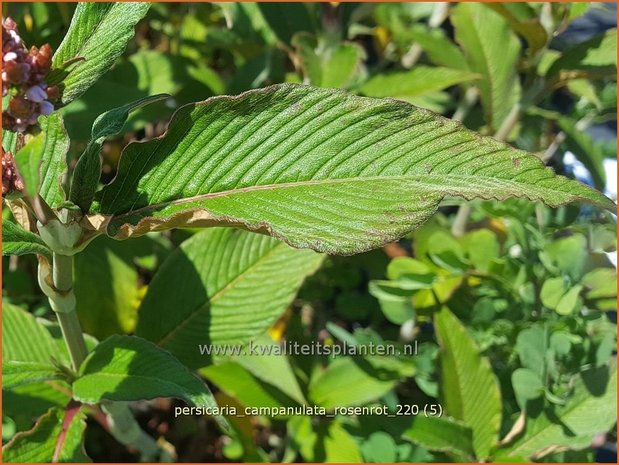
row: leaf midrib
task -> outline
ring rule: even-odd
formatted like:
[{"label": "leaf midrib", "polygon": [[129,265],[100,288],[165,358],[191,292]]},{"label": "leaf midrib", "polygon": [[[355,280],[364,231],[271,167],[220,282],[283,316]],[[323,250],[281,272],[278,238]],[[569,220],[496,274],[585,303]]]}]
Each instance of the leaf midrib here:
[{"label": "leaf midrib", "polygon": [[282,247],[284,244],[278,243],[271,249],[257,260],[253,262],[242,271],[232,280],[228,284],[218,291],[204,303],[188,314],[186,318],[177,325],[156,343],[156,346],[163,347],[180,331],[186,327],[186,325],[202,312],[203,309],[210,307],[218,300],[224,297],[230,289],[235,287],[240,282],[248,276],[246,275],[266,259],[271,257],[275,251]]},{"label": "leaf midrib", "polygon": [[[146,206],[116,215],[112,213],[102,213],[113,216],[115,220],[138,213],[161,209],[168,206],[193,202],[242,193],[265,190],[272,190],[301,187],[305,186],[339,184],[354,182],[393,181],[413,181],[423,184],[423,177],[430,178],[440,178],[444,179],[449,177],[466,179],[467,175],[463,175],[444,173],[439,174],[420,174],[405,176],[389,176],[355,177],[332,179],[312,180],[293,182],[250,186],[217,192],[212,192],[189,197],[185,197]],[[520,185],[524,188],[531,188],[531,183],[522,182],[511,179],[507,179],[489,176],[470,175],[478,179],[482,179]],[[434,188],[438,191],[442,187],[435,184],[428,184],[428,188]],[[556,177],[549,177],[538,180],[553,179]],[[445,191],[449,193],[449,188],[445,186]],[[558,176],[555,178],[562,178]]]}]

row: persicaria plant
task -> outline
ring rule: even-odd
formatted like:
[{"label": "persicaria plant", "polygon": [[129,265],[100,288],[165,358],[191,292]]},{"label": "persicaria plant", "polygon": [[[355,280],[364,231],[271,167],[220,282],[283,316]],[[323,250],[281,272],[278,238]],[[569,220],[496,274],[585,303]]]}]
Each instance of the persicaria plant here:
[{"label": "persicaria plant", "polygon": [[[485,134],[468,129],[456,118],[452,120],[403,101],[380,97],[385,88],[378,77],[354,88],[349,77],[331,85],[332,57],[362,56],[357,46],[343,39],[334,5],[322,5],[323,35],[274,33],[266,36],[294,56],[308,85],[293,83],[277,84],[232,95],[220,95],[178,107],[162,135],[124,144],[113,178],[102,176],[102,149],[106,141],[120,134],[132,115],[157,102],[174,103],[168,94],[148,95],[98,115],[74,165],[66,163],[71,142],[63,121],[63,113],[114,66],[151,5],[146,2],[78,3],[65,37],[54,52],[49,44],[25,46],[14,20],[3,18],[2,47],[3,203],[11,211],[3,216],[3,255],[35,254],[37,258],[37,284],[58,322],[43,322],[24,309],[7,301],[3,306],[3,390],[44,383],[60,384],[64,405],[50,407],[30,430],[16,434],[3,449],[4,462],[87,462],[82,445],[87,418],[91,418],[144,461],[169,461],[175,457],[168,444],[143,431],[128,403],[158,398],[175,398],[195,407],[217,407],[217,402],[201,375],[221,361],[214,356],[207,360],[197,347],[243,345],[260,337],[279,320],[305,280],[317,270],[328,255],[352,255],[382,247],[423,226],[446,201],[483,199],[501,202],[516,198],[558,207],[578,201],[599,212],[616,210],[614,202],[592,187],[554,173],[538,156],[505,144],[523,107],[561,84],[573,62],[558,57],[546,75],[531,77],[533,90],[523,95],[512,111],[495,97],[502,87],[508,94],[516,84],[506,79],[480,85]],[[75,308],[90,294],[75,292],[75,282],[90,280],[88,273],[76,273],[73,265],[87,263],[89,250],[103,236],[134,245],[158,232],[203,227],[169,255],[150,281],[145,295],[140,295],[137,322],[126,334],[114,334],[100,341],[84,332]],[[454,292],[431,287],[451,272],[470,287],[491,275],[491,259],[480,258],[482,272],[470,273],[463,254],[429,254],[433,264],[405,260],[389,266],[390,281],[372,281],[374,294],[400,313],[386,317],[402,325],[412,295],[425,290],[425,318],[435,324],[444,352],[443,364],[463,379],[481,383],[493,392],[490,406],[499,404],[498,384],[485,360],[483,364],[465,329],[444,305]],[[482,419],[464,408],[458,392],[447,399],[448,418],[436,420],[461,444],[442,448],[430,440],[428,448],[466,460],[533,458],[546,443],[511,450],[516,433],[499,442],[500,408]],[[461,70],[441,68],[447,86],[472,81],[497,70],[457,51],[452,53]],[[463,44],[475,32],[468,29],[480,16],[500,13],[482,8],[474,15],[463,5],[452,19]],[[560,279],[543,300],[556,308],[577,308]],[[527,63],[532,66],[549,38],[540,23],[533,40],[524,27],[528,42]],[[236,439],[243,427],[222,415],[215,416],[220,430]],[[521,45],[515,34],[506,39],[505,59],[518,56]],[[415,29],[419,45],[437,37]],[[470,362],[465,370],[450,354],[464,354]],[[313,399],[326,398],[331,388],[315,388]],[[380,370],[405,370],[404,364],[379,365]],[[290,396],[303,403],[307,393],[297,389]],[[551,397],[543,386],[527,395]],[[503,21],[493,31],[502,36],[509,29]],[[601,59],[593,52],[579,55],[593,61]],[[109,286],[91,279],[89,289]],[[97,321],[108,325],[108,315],[99,315]],[[343,428],[332,434],[348,437]],[[290,432],[303,430],[291,422]],[[536,233],[527,225],[522,234]],[[407,54],[401,62],[419,57]]]}]

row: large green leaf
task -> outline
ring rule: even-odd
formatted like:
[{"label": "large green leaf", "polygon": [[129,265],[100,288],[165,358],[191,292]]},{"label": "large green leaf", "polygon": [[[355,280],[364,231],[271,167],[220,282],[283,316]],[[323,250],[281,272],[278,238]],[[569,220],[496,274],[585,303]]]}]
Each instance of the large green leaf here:
[{"label": "large green leaf", "polygon": [[79,463],[90,462],[83,449],[83,436],[86,425],[85,415],[78,410],[76,405],[66,411],[58,408],[51,409],[37,421],[36,425],[29,431],[17,434],[2,450],[2,458],[4,463],[45,463],[58,462]]},{"label": "large green leaf", "polygon": [[80,60],[65,78],[62,83],[62,101],[65,105],[81,95],[103,74],[108,71],[117,58],[122,54],[128,42],[134,35],[134,28],[137,23],[146,13],[150,7],[150,2],[102,2],[93,3],[86,2],[78,4],[69,28],[63,41],[56,51],[53,57],[53,67],[58,68],[68,61],[76,59]]},{"label": "large green leaf", "polygon": [[414,417],[412,425],[403,433],[403,437],[429,450],[454,453],[468,460],[472,460],[475,455],[473,450],[472,435],[471,429],[465,425],[452,419],[435,417],[427,417],[421,415]]},{"label": "large green leaf", "polygon": [[477,83],[486,117],[486,122],[496,131],[519,98],[520,91],[517,70],[517,64],[521,47],[517,36],[513,33],[508,24],[500,15],[479,3],[460,3],[453,11],[451,18],[455,28],[456,39],[464,50],[471,70],[481,75],[482,79]]},{"label": "large green leaf", "polygon": [[51,259],[51,251],[39,236],[25,230],[11,221],[2,219],[2,255],[13,255],[36,254],[45,256]]},{"label": "large green leaf", "polygon": [[400,71],[384,74],[377,74],[360,87],[360,91],[364,94],[371,97],[392,97],[403,99],[414,97],[443,89],[459,83],[474,80],[480,76],[465,70],[440,67],[432,67],[420,65],[409,71]]},{"label": "large green leaf", "polygon": [[31,196],[38,194],[52,207],[57,207],[65,201],[65,193],[62,186],[62,178],[67,169],[66,156],[70,142],[65,129],[61,115],[56,112],[47,117],[39,117],[41,132],[33,138],[17,153],[15,158],[21,174],[24,178],[27,193]]},{"label": "large green leaf", "polygon": [[590,188],[552,173],[535,157],[463,128],[461,124],[401,102],[352,96],[342,91],[291,85],[282,85],[244,93],[236,97],[217,97],[179,109],[163,137],[144,143],[132,143],[125,148],[115,180],[103,188],[93,206],[91,220],[117,239],[185,225],[231,225],[267,233],[296,246],[336,253],[358,253],[397,239],[429,219],[444,196],[496,198],[524,197],[554,206],[583,199],[613,209],[615,204]]},{"label": "large green leaf", "polygon": [[136,334],[152,341],[171,352],[192,369],[207,365],[210,359],[209,354],[200,354],[199,345],[224,346],[230,344],[244,344],[263,333],[280,317],[295,295],[304,278],[315,271],[322,260],[322,256],[311,251],[296,250],[272,238],[229,228],[218,228],[205,231],[184,242],[164,263],[150,285],[139,312],[139,320]]},{"label": "large green leaf", "polygon": [[[168,352],[139,337],[115,335],[102,342],[91,352],[82,365],[78,377],[73,384],[73,394],[75,399],[86,403],[95,404],[103,400],[124,401],[131,401],[161,397],[169,397],[180,398],[195,406],[206,406],[215,407],[216,403],[208,387]],[[217,418],[225,425],[224,421],[219,417]]]},{"label": "large green leaf", "polygon": [[488,457],[492,448],[498,444],[498,435],[501,422],[501,396],[497,380],[493,373],[487,358],[480,356],[477,346],[460,321],[446,308],[443,308],[435,315],[435,325],[441,348],[441,387],[445,412],[469,426],[473,432],[473,448],[478,459],[484,459]]},{"label": "large green leaf", "polygon": [[535,459],[557,450],[574,449],[578,450],[589,447],[594,437],[598,434],[607,432],[616,422],[616,407],[617,397],[616,393],[617,381],[615,366],[605,367],[583,371],[574,384],[574,391],[572,396],[564,406],[558,406],[528,411],[524,433],[509,447],[506,453],[511,456]]},{"label": "large green leaf", "polygon": [[60,354],[57,346],[48,330],[36,320],[33,315],[22,309],[3,300],[2,309],[2,361],[38,362],[51,365],[50,358],[60,359]]}]

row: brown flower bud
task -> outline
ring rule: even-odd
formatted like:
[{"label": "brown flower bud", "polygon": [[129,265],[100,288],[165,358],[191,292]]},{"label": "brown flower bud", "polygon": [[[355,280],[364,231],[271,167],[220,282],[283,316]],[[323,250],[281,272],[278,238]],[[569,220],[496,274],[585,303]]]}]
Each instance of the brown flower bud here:
[{"label": "brown flower bud", "polygon": [[2,194],[3,196],[11,194],[15,192],[22,192],[24,189],[24,182],[16,167],[15,161],[11,152],[5,152],[2,149]]},{"label": "brown flower bud", "polygon": [[2,114],[4,128],[14,132],[31,132],[36,128],[39,115],[50,115],[54,109],[53,102],[57,101],[59,94],[57,86],[48,87],[45,79],[51,68],[52,50],[48,43],[39,48],[33,45],[28,51],[18,33],[16,23],[10,18],[6,18],[2,25],[2,39],[3,62],[2,77],[2,96],[12,95],[8,107]]}]

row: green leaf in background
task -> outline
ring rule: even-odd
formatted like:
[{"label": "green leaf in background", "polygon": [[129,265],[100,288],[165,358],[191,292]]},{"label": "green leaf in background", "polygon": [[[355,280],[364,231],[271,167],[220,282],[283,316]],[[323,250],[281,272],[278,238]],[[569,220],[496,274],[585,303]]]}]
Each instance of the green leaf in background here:
[{"label": "green leaf in background", "polygon": [[227,89],[228,93],[240,93],[246,90],[262,87],[270,77],[274,71],[278,66],[282,66],[281,62],[283,59],[282,55],[276,51],[274,52],[269,50],[247,60],[238,69],[228,84]]},{"label": "green leaf in background", "polygon": [[584,199],[614,210],[614,204],[599,193],[577,182],[556,176],[535,157],[464,129],[460,124],[398,101],[356,97],[341,91],[293,85],[279,85],[230,97],[219,97],[179,109],[163,137],[145,143],[131,144],[125,148],[115,180],[103,188],[92,211],[110,236],[120,239],[150,231],[190,225],[199,226],[232,225],[267,233],[300,248],[349,254],[371,249],[400,237],[432,216],[444,195],[503,199],[514,196],[542,200],[553,206]]},{"label": "green leaf in background", "polygon": [[199,345],[224,346],[228,344],[246,344],[252,339],[264,333],[283,313],[294,297],[305,277],[317,269],[324,257],[311,251],[298,251],[272,238],[234,229],[218,228],[201,232],[183,243],[164,263],[151,283],[139,311],[139,320],[136,334],[147,339],[168,350],[189,367],[198,368],[209,364],[211,355],[200,353]]},{"label": "green leaf in background", "polygon": [[[415,312],[412,303],[412,297],[417,289],[410,289],[401,287],[399,283],[391,281],[374,280],[369,283],[368,290],[371,295],[378,299],[382,311],[386,318],[392,323],[400,325],[414,317]],[[431,284],[423,287],[432,288]]]},{"label": "green leaf in background", "polygon": [[570,2],[569,5],[569,20],[573,20],[582,15],[590,8],[591,2]]},{"label": "green leaf in background", "polygon": [[2,219],[2,255],[13,255],[36,254],[42,255],[51,260],[52,252],[39,236],[25,230],[11,221]]},{"label": "green leaf in background", "polygon": [[540,299],[543,305],[550,309],[556,309],[561,299],[565,293],[565,286],[563,278],[549,278],[543,283],[540,293]]},{"label": "green leaf in background", "polygon": [[369,435],[369,436],[361,445],[361,451],[366,462],[375,463],[394,463],[397,459],[397,445],[393,437],[389,433],[382,431],[377,431]]},{"label": "green leaf in background", "polygon": [[[139,278],[134,259],[138,256],[143,244],[139,242],[123,243],[102,237],[96,239],[83,251],[74,257],[74,288],[77,304],[77,310],[83,330],[101,340],[116,333],[129,333],[134,330],[137,320],[137,311],[142,293],[138,285]],[[147,243],[151,242],[145,237]]]},{"label": "green leaf in background", "polygon": [[63,380],[65,377],[56,367],[49,363],[21,361],[15,361],[9,360],[2,363],[2,389],[12,389],[21,385],[38,383],[50,380]]},{"label": "green leaf in background", "polygon": [[581,285],[575,285],[568,290],[561,298],[557,304],[555,309],[558,314],[563,315],[569,315],[579,310],[582,306],[582,301],[580,298],[580,293],[583,288]]},{"label": "green leaf in background", "polygon": [[442,29],[437,28],[431,29],[425,26],[418,24],[413,24],[408,32],[413,40],[421,46],[428,57],[434,64],[448,68],[468,71],[469,67],[465,57],[460,49],[450,40]]},{"label": "green leaf in background", "polygon": [[516,397],[519,406],[524,410],[527,401],[539,398],[544,392],[544,386],[538,373],[536,373],[526,368],[520,368],[513,371],[511,378],[512,384]]},{"label": "green leaf in background", "polygon": [[323,422],[313,425],[310,417],[297,416],[292,418],[288,423],[288,431],[293,447],[298,450],[305,461],[319,463],[362,463],[362,457],[357,443],[344,427],[339,419],[328,422]]},{"label": "green leaf in background", "polygon": [[497,13],[480,3],[459,3],[453,10],[451,17],[455,30],[455,36],[457,41],[463,48],[468,61],[470,70],[481,75],[482,79],[476,83],[479,89],[487,124],[496,131],[500,128],[503,121],[514,105],[519,100],[520,92],[517,70],[517,64],[521,47],[518,39],[504,19]]},{"label": "green leaf in background", "polygon": [[559,58],[555,60],[546,73],[546,77],[550,78],[558,76],[562,70],[570,71],[575,70],[588,71],[592,73],[591,77],[595,77],[597,72],[601,76],[609,76],[616,75],[617,69],[617,28],[606,30],[604,33],[564,50]]},{"label": "green leaf in background", "polygon": [[79,3],[76,9],[69,28],[62,42],[54,54],[52,62],[54,68],[58,68],[70,60],[79,59],[78,63],[72,65],[69,73],[61,83],[62,95],[62,103],[66,105],[82,94],[97,81],[100,76],[108,71],[116,60],[123,52],[129,40],[133,37],[135,25],[146,13],[150,7],[150,2],[125,2],[91,3]]},{"label": "green leaf in background", "polygon": [[56,112],[47,117],[40,117],[39,121],[41,128],[41,132],[33,138],[16,154],[15,159],[26,186],[26,192],[31,196],[38,194],[52,207],[57,207],[65,201],[65,193],[62,186],[62,178],[67,171],[66,156],[70,142],[65,129],[61,115]]},{"label": "green leaf in background", "polygon": [[259,8],[264,18],[279,40],[286,44],[290,43],[294,34],[301,31],[312,32],[315,28],[313,19],[309,11],[316,6],[310,4],[289,2],[279,3],[258,2]]},{"label": "green leaf in background", "polygon": [[358,444],[350,434],[346,430],[340,422],[334,421],[329,424],[328,430],[324,436],[324,459],[317,461],[328,463],[360,463],[362,459]]},{"label": "green leaf in background", "polygon": [[473,436],[471,428],[460,422],[446,417],[426,417],[421,415],[414,417],[412,425],[402,434],[404,438],[429,450],[445,452],[457,454],[458,458],[471,461],[475,457],[475,453],[473,449]]},{"label": "green leaf in background", "polygon": [[392,97],[404,100],[447,88],[460,83],[478,79],[479,75],[465,70],[417,65],[410,71],[398,71],[386,74],[377,74],[371,78],[359,88],[360,92],[369,97]]},{"label": "green leaf in background", "polygon": [[542,377],[545,365],[544,356],[546,352],[548,344],[548,337],[545,330],[539,324],[525,329],[518,333],[515,349],[520,359],[521,365]]},{"label": "green leaf in background", "polygon": [[66,410],[53,408],[38,420],[36,424],[30,431],[19,433],[7,444],[2,449],[2,458],[4,463],[49,463],[53,462],[86,463],[92,461],[86,456],[83,446],[83,437],[86,426],[85,415],[79,411],[79,406],[72,406]]},{"label": "green leaf in background", "polygon": [[585,289],[584,295],[586,299],[594,304],[597,309],[604,311],[611,311],[617,309],[617,274],[615,269],[611,268],[598,268],[589,272],[582,278],[581,282]]},{"label": "green leaf in background", "polygon": [[546,266],[556,267],[558,271],[567,275],[575,280],[579,280],[582,276],[588,259],[587,248],[587,240],[583,234],[575,234],[567,237],[560,238],[548,244],[540,254],[542,261],[547,260]]},{"label": "green leaf in background", "polygon": [[274,342],[269,336],[265,335],[253,341],[259,346],[259,354],[249,354],[231,357],[221,357],[224,363],[216,359],[216,364],[208,366],[200,370],[200,374],[216,384],[220,388],[249,407],[270,406],[289,406],[307,404],[289,360],[286,356],[279,355],[273,352],[269,355],[260,351],[275,350],[278,343]]},{"label": "green leaf in background", "polygon": [[103,143],[107,137],[120,134],[131,112],[151,103],[168,98],[167,93],[143,98],[138,100],[108,111],[100,115],[95,121],[92,128],[91,139],[85,150],[79,158],[73,174],[71,188],[69,197],[72,202],[80,207],[83,212],[88,212],[96,191],[98,190],[101,173],[102,163],[100,154]]},{"label": "green leaf in background", "polygon": [[300,60],[304,75],[307,82],[317,86],[329,88],[348,87],[360,70],[365,53],[363,48],[354,43],[339,43],[331,47],[319,44],[316,37],[308,33],[300,33],[293,36],[292,43]]},{"label": "green leaf in background", "polygon": [[615,365],[584,371],[577,377],[572,396],[564,406],[557,406],[539,411],[528,412],[524,434],[511,445],[507,451],[510,456],[521,457],[528,459],[537,459],[556,450],[569,449],[583,449],[589,446],[596,435],[607,432],[616,422],[616,386],[617,382]]},{"label": "green leaf in background", "polygon": [[461,239],[464,251],[468,255],[468,259],[476,269],[484,272],[488,272],[493,261],[499,258],[500,254],[500,245],[497,237],[495,233],[488,229],[479,229],[468,233]]},{"label": "green leaf in background", "polygon": [[524,2],[520,3],[508,3],[491,2],[483,4],[503,16],[513,30],[521,36],[527,41],[530,51],[530,56],[534,55],[545,46],[548,40],[548,35],[538,16],[537,12],[528,4]]},{"label": "green leaf in background", "polygon": [[264,407],[273,408],[298,406],[297,402],[290,398],[280,389],[276,378],[272,379],[270,383],[260,379],[254,374],[250,372],[237,363],[233,362],[222,363],[224,364],[213,365],[200,369],[199,373],[227,394],[235,398],[246,407]]},{"label": "green leaf in background", "polygon": [[606,174],[604,164],[604,152],[601,146],[595,143],[594,139],[588,133],[581,129],[570,118],[562,117],[558,121],[558,125],[566,136],[564,144],[567,149],[572,152],[591,174],[595,187],[602,190],[606,187]]},{"label": "green leaf in background", "polygon": [[2,306],[3,313],[2,318],[2,362],[10,361],[35,362],[51,365],[51,358],[59,359],[59,351],[51,335],[44,326],[39,323],[33,315],[19,307],[3,301]]},{"label": "green leaf in background", "polygon": [[379,398],[393,388],[400,378],[400,374],[393,374],[384,373],[380,377],[380,371],[371,366],[368,362],[359,357],[339,357],[334,360],[325,370],[317,374],[311,380],[309,387],[308,397],[314,405],[318,405],[328,408],[362,405],[368,402]]},{"label": "green leaf in background", "polygon": [[436,279],[434,272],[424,262],[408,257],[397,257],[389,263],[387,270],[387,277],[391,280],[374,280],[370,281],[368,288],[370,294],[379,300],[381,309],[388,320],[395,324],[401,324],[414,317],[413,296],[423,289],[432,289]]},{"label": "green leaf in background", "polygon": [[480,356],[478,348],[464,326],[447,308],[443,307],[435,316],[435,324],[441,350],[440,355],[441,364],[443,405],[446,413],[463,422],[472,429],[473,437],[473,448],[478,459],[489,457],[490,452],[498,443],[498,437],[501,420],[501,395],[497,380],[486,357]]},{"label": "green leaf in background", "polygon": [[[195,406],[216,408],[216,403],[208,387],[168,352],[143,339],[133,336],[114,335],[101,343],[92,351],[82,365],[78,377],[73,384],[73,393],[75,399],[85,403],[94,404],[103,400],[128,401],[166,397],[179,398]],[[222,426],[226,427],[226,421],[221,417],[216,417]]]},{"label": "green leaf in background", "polygon": [[395,257],[389,264],[387,268],[387,277],[392,280],[397,280],[404,283],[413,290],[416,283],[421,288],[430,283],[434,275],[432,269],[425,263],[419,260],[409,257]]},{"label": "green leaf in background", "polygon": [[[234,357],[234,361],[242,366],[260,380],[277,386],[280,390],[300,404],[307,403],[297,380],[290,362],[288,358],[280,355],[242,355],[238,357]],[[254,340],[256,344],[260,344],[264,347],[270,346],[274,350],[278,343],[273,341],[269,336],[265,335]]]}]

